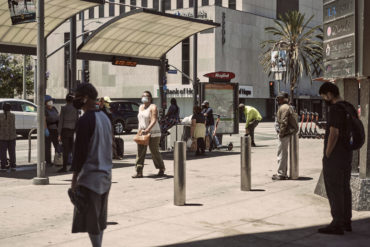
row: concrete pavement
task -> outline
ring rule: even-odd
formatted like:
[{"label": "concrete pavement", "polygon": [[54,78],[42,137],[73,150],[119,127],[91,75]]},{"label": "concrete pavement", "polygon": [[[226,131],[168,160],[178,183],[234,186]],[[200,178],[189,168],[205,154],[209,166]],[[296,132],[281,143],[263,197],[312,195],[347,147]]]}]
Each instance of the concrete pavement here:
[{"label": "concrete pavement", "polygon": [[[321,169],[322,140],[300,140],[300,180],[272,181],[270,176],[276,172],[276,142],[272,123],[261,123],[256,129],[256,142],[258,147],[252,149],[252,192],[240,192],[240,165],[239,136],[224,137],[224,142],[233,141],[235,148],[231,152],[220,150],[199,158],[188,152],[187,169],[187,205],[179,207],[173,205],[173,153],[164,153],[167,177],[159,179],[154,176],[156,172],[152,160],[147,160],[143,179],[131,179],[134,172],[134,156],[132,151],[122,162],[115,162],[113,173],[113,182],[109,200],[108,220],[109,224],[104,234],[103,246],[266,246],[370,246],[370,212],[353,212],[353,233],[347,233],[343,236],[327,236],[316,233],[318,227],[329,223],[331,219],[327,200],[313,194]],[[72,206],[66,192],[70,184],[71,174],[60,175],[55,173],[56,167],[48,170],[51,185],[43,186],[34,186],[31,179],[36,174],[31,165],[28,169],[13,173],[0,174],[0,246],[91,246],[87,234],[71,234]]]}]

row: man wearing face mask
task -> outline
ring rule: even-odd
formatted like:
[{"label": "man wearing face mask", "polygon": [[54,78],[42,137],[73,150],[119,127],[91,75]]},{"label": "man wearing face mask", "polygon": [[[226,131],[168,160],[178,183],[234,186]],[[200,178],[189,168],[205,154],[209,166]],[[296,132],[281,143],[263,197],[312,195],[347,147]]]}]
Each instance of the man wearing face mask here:
[{"label": "man wearing face mask", "polygon": [[89,83],[83,83],[78,86],[73,104],[75,108],[84,110],[84,115],[77,121],[76,136],[73,161],[71,170],[74,171],[71,186],[73,191],[77,191],[82,194],[86,205],[83,210],[78,210],[75,206],[72,227],[72,233],[88,232],[93,247],[100,247],[102,244],[103,232],[106,228],[107,222],[107,210],[108,196],[111,185],[112,161],[112,130],[110,122],[106,114],[96,108],[97,91],[93,85]]},{"label": "man wearing face mask", "polygon": [[352,116],[356,116],[356,109],[349,103],[340,98],[338,87],[334,83],[326,82],[319,88],[319,93],[325,101],[328,106],[327,122],[324,143],[323,172],[325,186],[331,210],[331,214],[333,219],[331,223],[327,226],[318,230],[319,233],[328,234],[333,234],[342,235],[346,231],[352,231],[351,223],[352,211],[352,199],[350,185],[352,155],[352,151],[347,148],[345,140],[345,129],[346,109],[351,109]]},{"label": "man wearing face mask", "polygon": [[53,164],[51,160],[51,144],[52,142],[55,149],[55,155],[57,155],[61,156],[61,148],[58,141],[58,131],[59,115],[58,111],[54,106],[53,102],[54,100],[51,96],[47,95],[45,95],[45,114],[46,126],[45,145],[45,159],[46,163],[48,166],[52,166]]}]

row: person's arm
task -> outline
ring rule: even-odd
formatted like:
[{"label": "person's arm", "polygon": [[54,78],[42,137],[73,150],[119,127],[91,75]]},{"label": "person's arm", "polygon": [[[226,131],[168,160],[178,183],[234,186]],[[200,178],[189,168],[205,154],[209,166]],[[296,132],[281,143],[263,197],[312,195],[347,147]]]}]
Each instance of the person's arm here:
[{"label": "person's arm", "polygon": [[289,118],[289,110],[283,106],[281,106],[285,108],[281,110],[281,119],[279,123],[280,130],[279,135],[280,137],[284,137],[288,126]]},{"label": "person's arm", "polygon": [[61,110],[59,122],[58,127],[58,141],[61,141],[61,137],[62,129],[63,125],[64,117],[65,108],[63,107],[62,106]]},{"label": "person's arm", "polygon": [[325,151],[325,155],[328,159],[329,158],[336,145],[339,138],[339,129],[331,126],[330,129],[330,134],[329,134],[327,147]]},{"label": "person's arm", "polygon": [[150,112],[151,110],[151,118],[149,126],[144,130],[144,134],[146,133],[150,133],[151,130],[157,121],[158,119],[158,113],[157,106],[153,104],[149,107],[151,107]]}]

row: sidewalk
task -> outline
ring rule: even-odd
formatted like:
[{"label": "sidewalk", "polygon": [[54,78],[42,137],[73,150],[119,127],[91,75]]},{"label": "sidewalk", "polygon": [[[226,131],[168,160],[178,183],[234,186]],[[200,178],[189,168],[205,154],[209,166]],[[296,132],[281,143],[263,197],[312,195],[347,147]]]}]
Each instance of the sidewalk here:
[{"label": "sidewalk", "polygon": [[[300,180],[272,181],[270,176],[276,172],[276,140],[272,139],[274,135],[272,122],[257,126],[256,133],[258,137],[257,148],[252,148],[252,192],[240,192],[240,161],[239,144],[235,142],[233,150],[212,152],[201,158],[195,158],[192,153],[188,153],[186,180],[187,206],[178,207],[173,205],[173,157],[171,153],[164,154],[167,177],[160,179],[154,177],[156,171],[151,160],[147,160],[143,179],[132,179],[135,157],[131,155],[114,166],[112,187],[109,200],[108,220],[109,224],[104,234],[103,246],[177,246],[210,246],[214,247],[223,246],[231,247],[246,246],[320,246],[370,246],[370,212],[353,212],[353,233],[347,233],[343,236],[330,236],[317,234],[317,228],[330,222],[331,219],[327,200],[313,194],[321,169],[322,140],[300,139]],[[32,186],[32,176],[0,177],[0,246],[51,246],[80,247],[91,246],[87,234],[71,234],[72,206],[66,192],[70,185],[71,174],[60,175],[51,172],[49,186]]]}]

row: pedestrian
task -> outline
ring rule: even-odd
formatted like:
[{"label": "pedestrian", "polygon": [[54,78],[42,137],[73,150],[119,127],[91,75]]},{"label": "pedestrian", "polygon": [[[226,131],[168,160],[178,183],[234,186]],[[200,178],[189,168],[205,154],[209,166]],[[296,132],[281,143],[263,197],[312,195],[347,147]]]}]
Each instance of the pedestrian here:
[{"label": "pedestrian", "polygon": [[352,115],[356,117],[356,109],[349,103],[341,99],[338,88],[334,83],[326,82],[319,88],[319,93],[325,101],[328,107],[327,121],[324,141],[323,172],[324,182],[333,220],[328,226],[318,230],[319,233],[330,234],[335,234],[342,235],[346,231],[352,231],[351,223],[352,211],[352,199],[350,185],[352,155],[352,151],[348,149],[345,143],[345,138],[346,128],[344,119],[346,119],[346,111],[342,105],[345,105],[352,109]]},{"label": "pedestrian", "polygon": [[209,151],[212,151],[213,147],[213,138],[215,142],[217,148],[221,148],[222,146],[219,142],[219,141],[216,135],[214,137],[213,135],[215,128],[215,126],[213,114],[213,109],[209,106],[209,102],[206,100],[202,103],[203,109],[202,113],[206,118],[206,136],[208,136],[209,140]]},{"label": "pedestrian", "polygon": [[113,118],[112,113],[110,109],[110,103],[112,103],[111,99],[109,98],[111,97],[106,96],[105,97],[101,97],[99,101],[99,108],[107,115],[110,120],[112,125],[113,125]]},{"label": "pedestrian", "polygon": [[[161,155],[159,151],[159,145],[160,141],[161,133],[158,121],[158,113],[157,106],[152,103],[152,94],[148,91],[144,91],[141,100],[143,104],[139,106],[138,121],[138,132],[144,135],[149,133],[151,134],[149,143],[149,147],[156,170],[159,169],[157,176],[164,176],[165,168],[163,160]],[[131,177],[133,178],[142,178],[143,176],[144,161],[146,156],[147,146],[138,144],[137,146],[136,167],[136,174]]]},{"label": "pedestrian", "polygon": [[51,160],[51,143],[53,144],[55,151],[55,156],[59,158],[63,157],[62,156],[61,152],[62,154],[61,148],[58,141],[58,130],[59,118],[59,114],[58,110],[54,107],[54,100],[51,96],[47,95],[45,97],[45,114],[46,126],[45,133],[46,131],[45,138],[45,159],[46,163],[48,166],[52,166],[53,164]]},{"label": "pedestrian", "polygon": [[162,142],[166,136],[170,134],[168,131],[171,127],[180,122],[179,113],[180,115],[180,109],[177,104],[177,102],[175,98],[171,98],[171,101],[170,99],[171,104],[163,120],[160,121],[161,135],[161,144]]},{"label": "pedestrian", "polygon": [[9,162],[10,160],[9,168],[13,171],[16,167],[16,155],[15,151],[16,145],[16,134],[15,119],[15,115],[11,111],[11,105],[8,103],[3,103],[3,113],[0,113],[0,153],[1,171],[6,171],[7,165],[7,151],[9,154]]},{"label": "pedestrian", "polygon": [[84,232],[88,233],[93,247],[98,247],[102,246],[103,232],[107,225],[107,210],[108,196],[111,185],[112,161],[112,142],[111,127],[108,117],[100,110],[96,108],[97,91],[93,85],[89,83],[82,83],[77,88],[73,104],[76,109],[83,109],[84,115],[77,121],[76,138],[72,167],[73,175],[71,187],[72,191],[80,193],[82,195],[84,207],[79,209],[75,205],[72,227],[72,233]]},{"label": "pedestrian", "polygon": [[196,105],[196,106],[193,107],[193,112],[191,128],[191,135],[192,141],[197,141],[197,144],[196,155],[204,154],[205,152],[205,137],[206,129],[205,124],[206,120],[204,116],[201,112],[201,107],[200,107]]},{"label": "pedestrian", "polygon": [[73,102],[74,96],[71,92],[66,95],[66,105],[61,108],[59,124],[58,125],[58,142],[62,142],[63,152],[63,167],[56,172],[60,172],[59,173],[67,171],[67,167],[69,159],[73,149],[74,141],[74,135],[76,124],[78,120],[79,114],[77,109],[73,106]]},{"label": "pedestrian", "polygon": [[277,152],[278,160],[278,166],[279,166],[277,174],[274,174],[272,177],[273,180],[283,180],[288,179],[287,172],[288,150],[290,139],[292,135],[297,133],[298,129],[298,125],[297,120],[294,115],[295,114],[293,108],[289,104],[288,94],[282,91],[277,97],[279,108],[277,114],[277,121],[278,143],[278,154]]},{"label": "pedestrian", "polygon": [[247,106],[243,104],[240,104],[239,106],[240,112],[241,110],[244,114],[245,115],[246,123],[245,129],[246,135],[250,135],[251,137],[251,145],[252,147],[256,147],[254,135],[254,130],[262,119],[262,117],[257,109],[251,106]]}]

